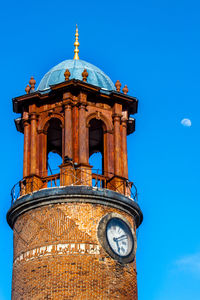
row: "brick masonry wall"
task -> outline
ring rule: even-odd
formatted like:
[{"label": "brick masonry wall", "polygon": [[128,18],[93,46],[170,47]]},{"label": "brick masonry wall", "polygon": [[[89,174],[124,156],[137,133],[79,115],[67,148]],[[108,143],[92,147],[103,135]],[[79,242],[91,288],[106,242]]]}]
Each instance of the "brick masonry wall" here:
[{"label": "brick masonry wall", "polygon": [[97,233],[98,224],[102,217],[109,213],[114,212],[121,214],[134,226],[133,219],[130,215],[113,208],[107,206],[83,203],[62,203],[64,204],[49,205],[29,211],[19,217],[14,226],[14,257],[13,268],[12,299],[118,299],[137,299],[137,290],[136,267],[135,262],[123,265],[112,259],[102,247],[98,240]]}]

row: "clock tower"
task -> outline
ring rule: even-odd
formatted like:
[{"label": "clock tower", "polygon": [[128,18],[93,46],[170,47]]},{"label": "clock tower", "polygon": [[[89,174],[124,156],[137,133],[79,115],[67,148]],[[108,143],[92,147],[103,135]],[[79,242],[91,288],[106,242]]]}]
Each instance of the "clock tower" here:
[{"label": "clock tower", "polygon": [[[119,81],[114,85],[110,78],[96,66],[79,59],[78,29],[76,29],[75,53],[74,59],[64,61],[54,67],[44,75],[37,89],[35,79],[31,78],[25,90],[26,94],[13,99],[13,110],[21,116],[15,120],[17,130],[24,134],[24,146],[23,179],[12,188],[12,204],[7,214],[7,222],[13,230],[14,238],[14,249],[12,287],[12,299],[137,299],[136,247],[137,249],[136,232],[142,221],[142,213],[137,203],[137,195],[134,184],[128,178],[127,151],[127,136],[135,131],[135,120],[131,116],[137,113],[138,102],[136,98],[128,95],[127,85],[122,89]],[[53,172],[49,166],[49,158],[52,153],[61,158],[57,171]],[[91,164],[91,158],[95,157],[95,153],[99,153],[101,157],[101,171]]]}]

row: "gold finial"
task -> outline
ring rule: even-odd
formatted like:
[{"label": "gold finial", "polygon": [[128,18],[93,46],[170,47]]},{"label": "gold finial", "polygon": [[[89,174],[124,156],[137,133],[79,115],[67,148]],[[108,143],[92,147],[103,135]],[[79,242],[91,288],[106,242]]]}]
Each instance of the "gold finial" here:
[{"label": "gold finial", "polygon": [[78,56],[79,51],[78,46],[79,48],[79,43],[78,38],[79,36],[78,32],[78,28],[76,24],[75,42],[74,44],[75,48],[74,51],[75,55],[74,53],[74,58],[75,60],[79,60],[79,54]]}]

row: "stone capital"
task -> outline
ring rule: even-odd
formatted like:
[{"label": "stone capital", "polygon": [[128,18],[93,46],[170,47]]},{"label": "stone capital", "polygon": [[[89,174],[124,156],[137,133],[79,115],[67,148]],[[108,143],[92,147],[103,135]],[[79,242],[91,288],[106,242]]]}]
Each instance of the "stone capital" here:
[{"label": "stone capital", "polygon": [[86,105],[87,101],[87,94],[82,92],[81,91],[78,97],[80,103],[85,103]]},{"label": "stone capital", "polygon": [[113,117],[113,121],[116,122],[120,122],[121,118],[121,115],[119,114],[113,114],[112,117]]},{"label": "stone capital", "polygon": [[32,121],[33,120],[37,120],[38,116],[36,112],[33,112],[29,113],[30,120]]}]

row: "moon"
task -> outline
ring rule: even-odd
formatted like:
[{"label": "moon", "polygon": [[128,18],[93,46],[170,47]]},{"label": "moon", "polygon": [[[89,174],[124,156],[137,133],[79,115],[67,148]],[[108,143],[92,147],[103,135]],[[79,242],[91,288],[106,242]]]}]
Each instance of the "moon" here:
[{"label": "moon", "polygon": [[181,124],[185,127],[191,127],[192,125],[192,123],[190,119],[186,118],[185,118],[181,120]]}]

